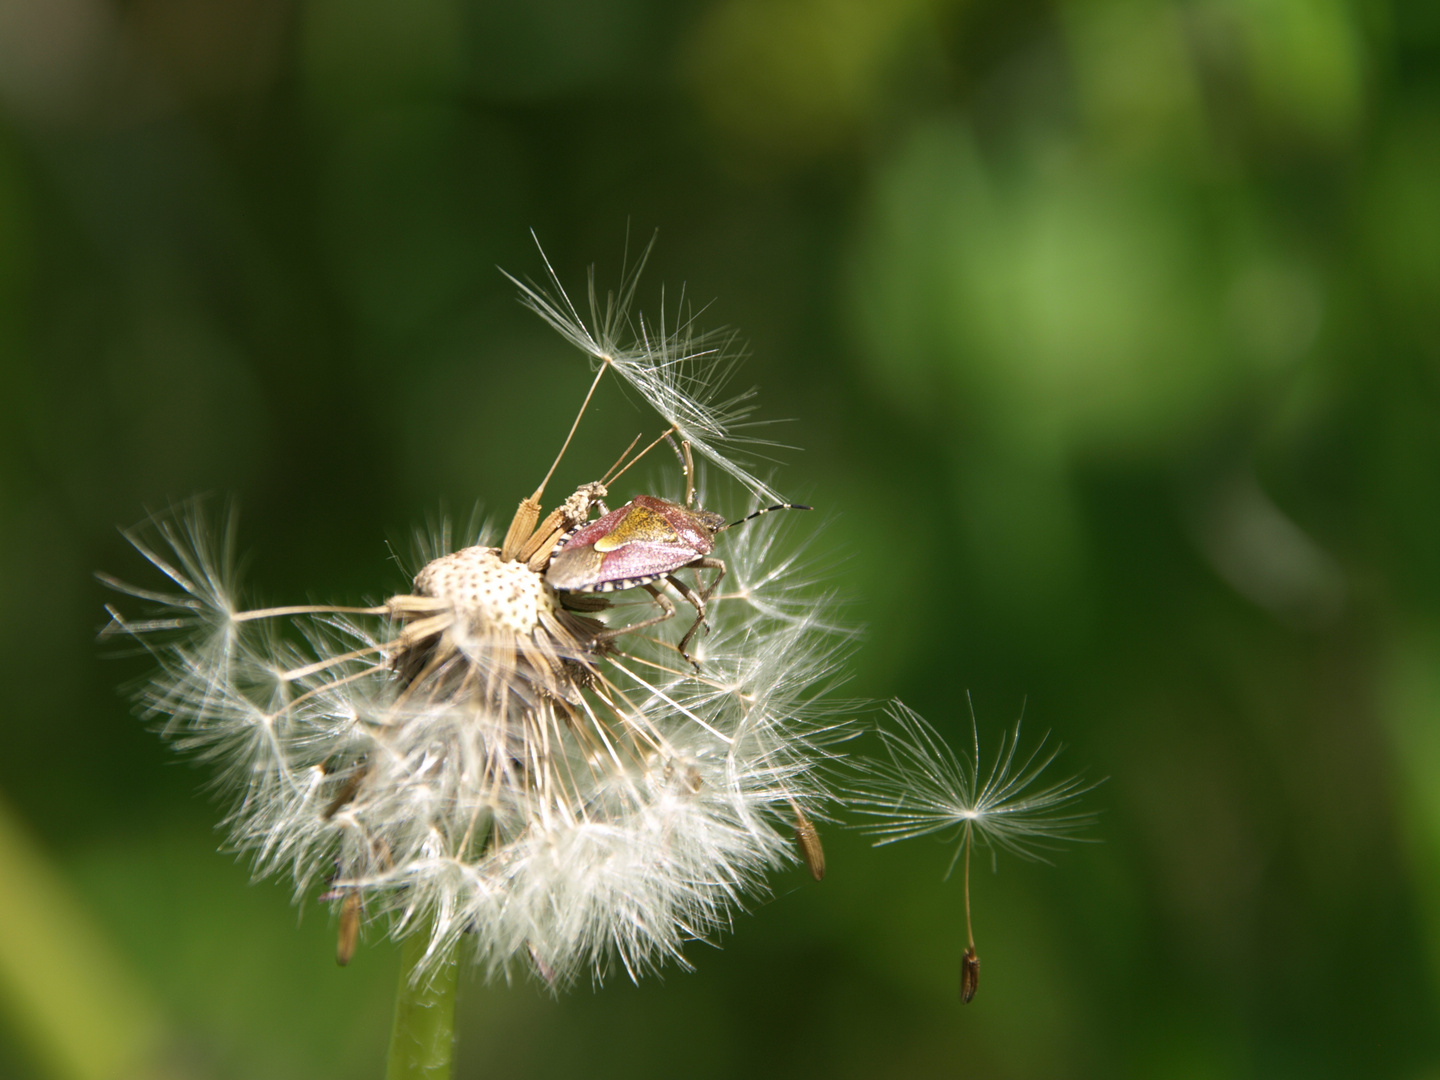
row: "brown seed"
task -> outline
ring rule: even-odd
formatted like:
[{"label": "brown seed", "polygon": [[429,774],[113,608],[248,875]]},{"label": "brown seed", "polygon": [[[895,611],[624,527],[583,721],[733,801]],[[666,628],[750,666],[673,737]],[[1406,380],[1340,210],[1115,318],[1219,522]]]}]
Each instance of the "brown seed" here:
[{"label": "brown seed", "polygon": [[792,800],[791,805],[795,815],[794,832],[806,866],[813,878],[818,882],[824,879],[826,868],[825,855],[821,841],[814,826],[797,803]]},{"label": "brown seed", "polygon": [[969,1004],[978,990],[980,972],[980,962],[973,944],[966,949],[962,960],[961,985],[960,995],[963,1004]]},{"label": "brown seed", "polygon": [[357,945],[360,922],[360,897],[358,891],[348,891],[342,904],[339,920],[336,959],[339,966],[347,966],[354,954]]}]

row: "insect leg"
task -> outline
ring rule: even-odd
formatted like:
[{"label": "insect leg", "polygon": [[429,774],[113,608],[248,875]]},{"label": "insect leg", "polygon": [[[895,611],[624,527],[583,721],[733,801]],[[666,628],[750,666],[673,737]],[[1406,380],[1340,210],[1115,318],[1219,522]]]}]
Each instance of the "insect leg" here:
[{"label": "insect leg", "polygon": [[694,468],[690,441],[682,440],[681,445],[683,453],[683,460],[686,486],[685,505],[688,510],[693,508],[695,499]]},{"label": "insect leg", "polygon": [[703,626],[708,630],[708,624],[705,618],[706,611],[704,598],[674,574],[669,574],[666,579],[696,611],[695,620],[685,633],[677,647],[682,656],[699,670],[699,666],[685,649],[699,628]]},{"label": "insect leg", "polygon": [[707,601],[712,597],[720,582],[727,574],[728,569],[724,561],[718,558],[704,557],[694,561],[688,565],[697,571],[697,584],[699,580],[698,571],[702,569],[710,569],[718,571],[700,595],[703,601]]},{"label": "insect leg", "polygon": [[694,508],[695,492],[693,459],[690,441],[682,439],[678,448],[668,431],[663,437],[671,446],[679,459],[686,482],[686,489],[684,507],[689,510]]},{"label": "insect leg", "polygon": [[650,584],[639,586],[647,591],[661,608],[661,613],[644,621],[620,627],[615,627],[601,631],[594,636],[593,641],[598,644],[606,643],[620,636],[640,630],[670,619],[675,615],[675,606],[661,591]]},{"label": "insect leg", "polygon": [[699,582],[699,571],[703,569],[712,569],[718,571],[710,582],[698,593],[678,578],[676,574],[667,574],[667,579],[696,611],[696,619],[679,643],[678,648],[682,655],[693,664],[694,662],[685,650],[697,631],[703,626],[708,633],[707,609],[706,605],[721,580],[725,575],[727,568],[722,560],[707,557],[698,559],[687,565],[697,571],[697,586]]}]

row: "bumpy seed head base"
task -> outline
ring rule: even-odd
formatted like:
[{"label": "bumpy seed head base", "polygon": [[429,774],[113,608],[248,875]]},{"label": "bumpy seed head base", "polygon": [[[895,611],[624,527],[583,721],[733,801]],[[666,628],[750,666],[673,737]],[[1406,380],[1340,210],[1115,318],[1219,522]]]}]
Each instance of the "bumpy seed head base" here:
[{"label": "bumpy seed head base", "polygon": [[561,607],[542,575],[522,562],[504,560],[496,547],[472,546],[431,561],[416,575],[413,594],[393,597],[386,606],[402,629],[388,648],[390,665],[416,694],[483,694],[493,704],[501,693],[531,702],[538,694],[576,704],[581,688],[594,682],[595,638],[605,627],[596,620],[573,614]]}]

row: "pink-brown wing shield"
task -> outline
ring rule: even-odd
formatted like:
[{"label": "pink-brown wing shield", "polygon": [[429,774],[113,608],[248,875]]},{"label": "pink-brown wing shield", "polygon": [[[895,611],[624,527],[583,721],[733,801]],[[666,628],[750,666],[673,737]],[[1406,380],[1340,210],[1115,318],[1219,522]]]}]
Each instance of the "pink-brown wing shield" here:
[{"label": "pink-brown wing shield", "polygon": [[644,495],[575,532],[554,556],[545,576],[551,587],[561,591],[608,591],[650,582],[695,560],[713,550],[713,531],[708,526],[708,521],[673,503]]}]

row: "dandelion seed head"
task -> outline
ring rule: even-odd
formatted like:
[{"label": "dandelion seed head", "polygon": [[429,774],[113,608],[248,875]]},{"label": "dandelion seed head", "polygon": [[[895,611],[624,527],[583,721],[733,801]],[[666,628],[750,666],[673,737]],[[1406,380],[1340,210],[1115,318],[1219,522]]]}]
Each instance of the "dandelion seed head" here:
[{"label": "dandelion seed head", "polygon": [[[708,632],[696,639],[697,672],[676,650],[683,617],[637,633],[624,632],[656,609],[646,593],[561,595],[545,579],[547,559],[563,530],[585,521],[606,490],[598,481],[581,487],[510,551],[484,542],[453,548],[447,525],[421,544],[422,565],[402,590],[362,606],[297,605],[248,609],[241,603],[233,516],[216,528],[198,503],[156,516],[128,537],[167,585],[163,590],[106,581],[147,610],[136,619],[115,611],[109,633],[131,635],[154,654],[160,671],[139,694],[140,707],[180,749],[210,764],[228,800],[229,847],[250,857],[257,876],[288,876],[299,900],[321,894],[334,908],[342,932],[337,954],[348,961],[364,925],[429,936],[427,962],[432,970],[459,948],[490,976],[533,969],[552,987],[620,971],[635,979],[664,963],[685,965],[684,944],[723,932],[747,898],[764,894],[766,874],[802,859],[818,877],[824,861],[812,823],[834,794],[824,771],[845,723],[825,694],[841,681],[849,637],[776,519],[722,532],[731,587],[708,600]],[[731,360],[685,324],[679,332],[630,317],[633,276],[607,307],[592,298],[592,324],[582,322],[563,293],[526,292],[528,300],[569,339],[638,389],[665,422],[762,501],[770,489],[725,454],[748,415],[745,396],[718,398]],[[629,346],[617,343],[627,327],[639,335]]]}]

